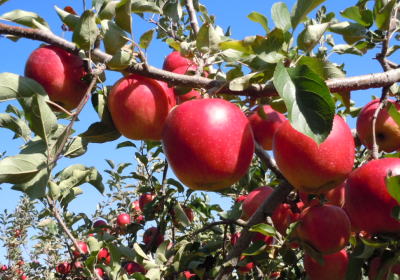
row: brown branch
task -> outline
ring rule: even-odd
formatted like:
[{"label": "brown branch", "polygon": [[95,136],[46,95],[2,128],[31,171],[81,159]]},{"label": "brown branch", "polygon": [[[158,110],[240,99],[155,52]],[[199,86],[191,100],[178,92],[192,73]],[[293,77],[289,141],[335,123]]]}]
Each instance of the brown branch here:
[{"label": "brown branch", "polygon": [[216,279],[219,280],[225,279],[229,279],[230,275],[234,268],[238,264],[242,251],[246,249],[249,245],[254,234],[254,232],[250,232],[248,228],[254,225],[265,222],[266,218],[272,215],[275,210],[288,195],[292,191],[293,187],[285,181],[277,187],[275,189],[269,197],[259,206],[257,210],[252,216],[248,222],[246,227],[242,230],[240,237],[237,242],[228,255],[225,259],[222,269]]},{"label": "brown branch", "polygon": [[196,38],[199,31],[199,26],[195,9],[193,5],[193,0],[186,0],[186,5],[185,5],[188,12],[192,29],[195,36]]},{"label": "brown branch", "polygon": [[268,168],[275,174],[277,178],[285,180],[284,176],[282,175],[277,166],[275,162],[270,156],[263,148],[260,144],[256,143],[255,148],[255,152],[258,157],[266,164],[267,168]]},{"label": "brown branch", "polygon": [[[220,92],[226,94],[258,97],[273,96],[278,94],[272,85],[251,84],[247,89],[240,91],[235,91],[231,90],[225,85],[226,81],[221,81],[213,80],[203,77],[199,77],[177,74],[154,67],[149,65],[147,71],[141,64],[136,64],[131,66],[126,69],[130,72],[139,74],[148,77],[164,81],[176,85],[184,86],[188,87],[209,89],[222,87]],[[380,73],[376,73],[358,76],[332,79],[325,81],[331,92],[338,92],[356,90],[361,90],[371,88],[378,88],[391,85],[396,82],[400,81],[400,69],[395,69]],[[40,41],[55,45],[73,53],[78,53],[79,49],[72,43],[48,31],[36,29],[18,27],[0,23],[0,34],[6,34]],[[107,64],[111,60],[112,56],[103,52],[98,49],[92,51],[93,59]]]}]

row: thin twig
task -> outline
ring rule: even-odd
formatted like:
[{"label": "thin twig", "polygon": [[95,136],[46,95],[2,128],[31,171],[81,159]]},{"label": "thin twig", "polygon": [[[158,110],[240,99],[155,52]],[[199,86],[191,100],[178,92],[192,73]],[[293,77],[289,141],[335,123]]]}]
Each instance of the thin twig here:
[{"label": "thin twig", "polygon": [[191,0],[186,0],[186,5],[185,5],[188,12],[192,29],[195,36],[196,38],[199,31],[199,26],[195,9],[193,5],[193,1]]},{"label": "thin twig", "polygon": [[201,233],[211,229],[216,226],[221,225],[227,225],[234,224],[242,227],[246,227],[247,225],[247,223],[242,220],[224,219],[222,220],[213,222],[209,224],[208,224],[192,233],[191,236],[195,236]]},{"label": "thin twig", "polygon": [[276,176],[276,177],[280,179],[284,179],[284,177],[279,170],[273,158],[270,157],[270,156],[263,148],[260,144],[256,143],[255,148],[255,152],[258,157],[266,164],[267,168],[269,168]]}]

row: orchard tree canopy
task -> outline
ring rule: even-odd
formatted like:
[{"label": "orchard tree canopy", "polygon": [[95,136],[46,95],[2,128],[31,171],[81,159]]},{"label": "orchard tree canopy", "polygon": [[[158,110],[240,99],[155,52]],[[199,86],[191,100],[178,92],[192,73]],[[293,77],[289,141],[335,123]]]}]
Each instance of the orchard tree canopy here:
[{"label": "orchard tree canopy", "polygon": [[[348,1],[346,8],[336,13],[330,9],[333,1],[303,0],[269,3],[269,11],[255,11],[231,21],[253,21],[264,32],[236,39],[230,27],[219,25],[217,15],[198,0],[73,0],[68,7],[53,6],[60,23],[51,26],[37,10],[12,9],[0,15],[0,41],[12,40],[17,47],[24,39],[41,42],[40,48],[25,50],[28,55],[23,74],[0,72],[0,109],[0,131],[12,131],[16,143],[23,143],[15,154],[0,152],[0,186],[22,193],[17,207],[0,214],[0,238],[5,249],[7,262],[0,266],[0,279],[306,279],[311,280],[400,279],[400,140],[399,65],[396,61],[400,35],[400,2],[395,0]],[[92,147],[111,143],[113,148],[127,152],[123,163],[108,157],[106,170],[79,162]],[[85,195],[82,187],[89,185],[103,195],[104,201],[92,207],[92,214],[71,211],[71,202]],[[161,69],[150,64],[151,45],[161,42],[171,49]],[[347,75],[352,55],[362,58],[364,74],[356,76]],[[76,128],[88,106],[97,113],[85,129]],[[362,107],[353,96],[374,87],[377,96],[368,96],[369,103]],[[214,192],[226,205],[210,202],[209,193]],[[368,67],[375,63],[382,69],[372,74]],[[0,0],[1,8],[17,0]],[[138,31],[138,25],[149,26],[148,31]],[[225,1],[227,11],[236,7]]]}]

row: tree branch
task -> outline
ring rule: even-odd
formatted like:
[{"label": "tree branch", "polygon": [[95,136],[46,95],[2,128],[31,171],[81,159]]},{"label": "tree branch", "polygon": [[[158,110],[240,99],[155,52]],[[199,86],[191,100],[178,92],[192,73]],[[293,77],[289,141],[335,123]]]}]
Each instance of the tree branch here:
[{"label": "tree branch", "polygon": [[196,38],[199,31],[199,26],[195,9],[193,5],[193,0],[186,0],[186,5],[185,5],[188,12],[192,29],[195,36]]},{"label": "tree branch", "polygon": [[[209,89],[222,87],[220,92],[226,94],[259,97],[272,96],[277,95],[275,88],[271,85],[252,84],[247,89],[240,91],[234,91],[229,89],[228,85],[225,85],[226,81],[222,81],[212,80],[204,77],[190,76],[172,73],[149,65],[147,71],[142,64],[135,64],[127,68],[129,72],[164,81],[176,85],[184,86],[188,87]],[[361,90],[371,88],[378,88],[391,85],[396,82],[400,81],[400,69],[395,69],[380,73],[376,73],[365,75],[333,79],[327,80],[326,83],[331,92],[335,92],[357,90]],[[7,34],[44,42],[58,46],[70,52],[77,54],[79,50],[74,43],[68,41],[54,34],[49,31],[36,29],[18,27],[0,23],[0,34]],[[98,49],[92,51],[93,59],[102,62],[106,64],[111,60],[112,56]]]}]

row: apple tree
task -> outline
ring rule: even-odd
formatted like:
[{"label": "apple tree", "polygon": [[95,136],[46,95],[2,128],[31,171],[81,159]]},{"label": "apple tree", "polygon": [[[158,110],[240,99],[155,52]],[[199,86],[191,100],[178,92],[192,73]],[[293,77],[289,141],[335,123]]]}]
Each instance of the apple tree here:
[{"label": "apple tree", "polygon": [[[42,42],[40,48],[29,50],[24,74],[0,73],[0,102],[6,105],[0,115],[0,127],[11,131],[23,143],[17,154],[0,153],[0,183],[22,194],[16,210],[6,211],[0,215],[1,237],[8,262],[0,266],[0,279],[323,279],[400,279],[400,164],[399,65],[393,60],[399,47],[399,4],[397,0],[351,1],[339,15],[330,10],[330,0],[297,0],[292,6],[284,2],[273,3],[269,15],[254,11],[243,19],[259,23],[265,32],[234,40],[229,28],[220,27],[216,16],[197,0],[86,0],[66,7],[53,7],[60,21],[58,26],[49,26],[44,15],[22,9],[10,10],[0,16],[0,34],[18,45],[23,39]],[[107,170],[71,161],[84,155],[92,146],[111,144],[115,149],[127,151],[124,163],[106,158]],[[72,212],[70,205],[78,196],[84,197],[82,185],[90,185],[105,196],[103,202],[93,205],[93,214]],[[348,77],[345,58],[359,55],[365,65],[376,62],[383,69],[377,73]],[[149,46],[156,41],[169,45],[170,51],[161,69],[151,65]],[[355,91],[376,88],[379,95],[362,108],[353,99]],[[97,113],[84,130],[76,129],[87,106]],[[210,202],[209,194],[202,191],[212,191],[229,204],[227,211],[218,203]],[[139,35],[132,19],[150,28]],[[376,54],[373,61],[368,58],[371,53]]]}]

